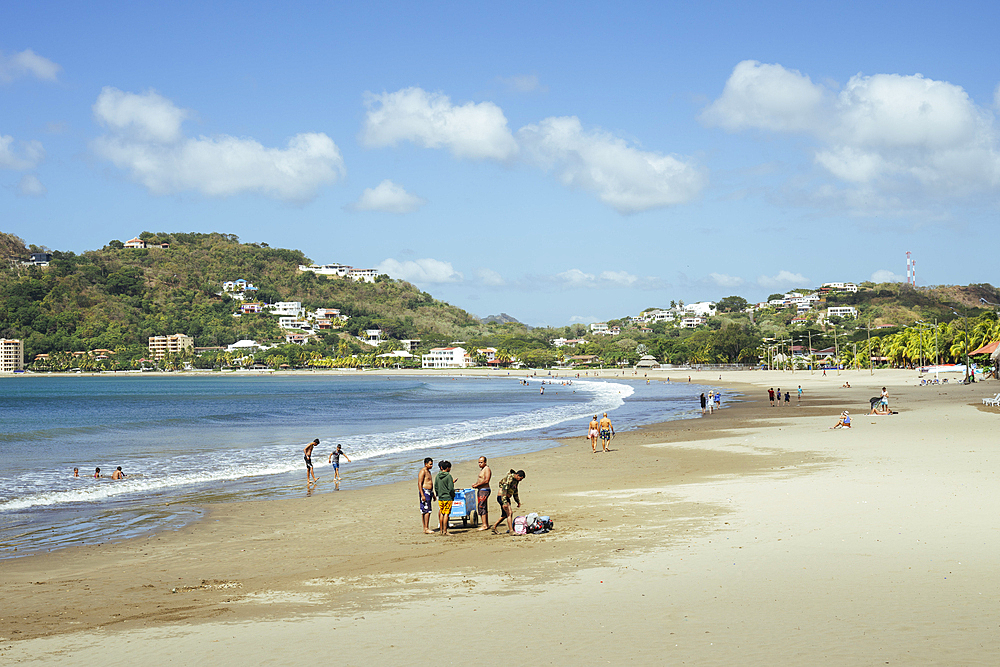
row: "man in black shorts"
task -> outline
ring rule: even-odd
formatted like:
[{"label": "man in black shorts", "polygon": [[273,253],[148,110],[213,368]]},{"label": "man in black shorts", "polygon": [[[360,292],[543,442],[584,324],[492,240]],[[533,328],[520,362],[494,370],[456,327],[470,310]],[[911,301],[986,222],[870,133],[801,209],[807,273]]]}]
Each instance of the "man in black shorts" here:
[{"label": "man in black shorts", "polygon": [[310,477],[313,483],[317,482],[315,475],[311,459],[311,455],[315,446],[319,444],[319,439],[315,439],[304,448],[304,458],[307,469],[307,483],[310,483]]}]

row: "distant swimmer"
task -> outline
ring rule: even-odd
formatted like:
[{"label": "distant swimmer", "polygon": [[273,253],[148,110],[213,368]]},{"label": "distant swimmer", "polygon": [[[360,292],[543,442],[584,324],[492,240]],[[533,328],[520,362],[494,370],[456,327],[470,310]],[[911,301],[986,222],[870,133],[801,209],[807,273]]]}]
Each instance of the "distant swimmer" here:
[{"label": "distant swimmer", "polygon": [[603,452],[610,452],[609,446],[611,438],[614,436],[614,429],[611,421],[605,412],[599,423],[599,429],[602,442]]},{"label": "distant swimmer", "polygon": [[77,467],[76,466],[73,470],[73,477],[79,477],[79,468]]},{"label": "distant swimmer", "polygon": [[340,457],[343,456],[349,462],[351,462],[350,458],[342,450],[342,446],[338,444],[335,451],[331,453],[328,462],[333,464],[334,470],[335,480],[340,480],[339,470],[340,464]]},{"label": "distant swimmer", "polygon": [[311,455],[316,445],[319,445],[319,439],[315,439],[304,448],[304,458],[307,469],[307,484],[311,479],[314,484],[317,481],[311,459]]},{"label": "distant swimmer", "polygon": [[125,478],[127,476],[123,472],[121,466],[118,466],[114,472],[112,476],[112,480],[120,480]]},{"label": "distant swimmer", "polygon": [[96,467],[95,471],[94,478],[100,478],[101,476],[101,471],[100,467]]}]

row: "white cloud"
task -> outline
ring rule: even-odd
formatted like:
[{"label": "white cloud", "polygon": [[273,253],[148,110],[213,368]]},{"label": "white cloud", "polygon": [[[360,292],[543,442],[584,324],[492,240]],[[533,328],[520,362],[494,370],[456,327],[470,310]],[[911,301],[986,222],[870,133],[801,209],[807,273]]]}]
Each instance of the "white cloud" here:
[{"label": "white cloud", "polygon": [[517,134],[522,146],[537,165],[554,171],[565,186],[577,187],[596,193],[599,198],[623,215],[687,202],[696,197],[707,181],[705,173],[691,162],[673,156],[640,150],[602,130],[585,131],[577,117],[549,117],[537,124],[523,127]]},{"label": "white cloud", "polygon": [[410,213],[419,209],[426,201],[418,196],[408,193],[404,188],[387,179],[374,188],[366,188],[357,202],[349,206],[352,210],[361,211],[377,211],[401,214]]},{"label": "white cloud", "polygon": [[507,125],[507,120],[499,106],[489,102],[476,103],[470,102],[460,106],[452,104],[450,98],[440,93],[429,93],[416,86],[392,93],[368,94],[365,101],[368,110],[361,139],[365,145],[375,147],[394,146],[403,141],[409,141],[428,148],[447,148],[458,158],[507,160],[518,153],[518,147]]},{"label": "white cloud", "polygon": [[56,81],[58,74],[62,67],[46,58],[35,53],[30,48],[21,52],[7,55],[0,52],[0,82],[10,82],[17,78],[25,76],[33,76],[39,79],[49,81]]},{"label": "white cloud", "polygon": [[485,268],[477,270],[477,275],[482,283],[491,286],[501,286],[507,284],[501,274],[491,269]]},{"label": "white cloud", "polygon": [[623,215],[688,202],[698,195],[707,182],[706,172],[688,158],[642,150],[600,129],[585,130],[577,117],[551,117],[520,129],[515,137],[508,128],[506,118],[499,107],[489,102],[456,106],[442,93],[431,94],[419,88],[406,88],[393,93],[369,94],[366,99],[368,110],[361,138],[363,144],[374,147],[393,146],[404,140],[429,148],[447,148],[457,157],[508,161],[519,155],[528,163],[553,172],[564,185],[590,191]]},{"label": "white cloud", "polygon": [[773,288],[797,286],[804,286],[808,285],[810,281],[802,275],[797,273],[793,273],[786,270],[781,270],[777,275],[773,276],[760,275],[757,280],[758,285],[767,288]]},{"label": "white cloud", "polygon": [[704,110],[700,118],[706,125],[719,126],[730,131],[736,131],[751,128],[790,132],[811,131],[821,124],[828,103],[826,89],[812,83],[809,77],[795,70],[788,70],[778,64],[763,64],[757,61],[748,60],[738,63],[726,84],[722,95]]},{"label": "white cloud", "polygon": [[41,142],[34,140],[23,142],[19,142],[21,150],[17,151],[14,146],[15,141],[13,137],[8,135],[0,135],[0,169],[8,169],[18,171],[26,171],[34,168],[45,158],[45,152]]},{"label": "white cloud", "polygon": [[737,64],[720,97],[703,111],[702,121],[731,131],[754,129],[811,135],[818,143],[812,159],[833,177],[847,185],[847,190],[816,192],[825,199],[838,195],[851,207],[860,202],[880,202],[899,194],[901,188],[912,195],[930,194],[961,196],[1000,188],[1000,136],[991,111],[975,104],[961,86],[916,75],[882,74],[853,76],[837,95],[798,72],[778,65],[747,61]]},{"label": "white cloud", "polygon": [[588,273],[576,268],[556,274],[548,279],[570,289],[579,288],[606,288],[626,287],[647,288],[655,286],[659,282],[654,278],[648,278],[642,279],[625,271],[604,271],[599,274]]},{"label": "white cloud", "polygon": [[630,286],[638,281],[638,277],[623,271],[603,271],[600,275],[600,280],[624,286]]},{"label": "white cloud", "polygon": [[378,273],[387,274],[393,278],[400,279],[419,284],[430,284],[459,282],[463,280],[463,274],[454,270],[451,263],[429,258],[401,262],[391,258],[385,260],[377,266]]},{"label": "white cloud", "polygon": [[38,177],[32,174],[25,174],[20,181],[18,185],[18,192],[21,196],[34,197],[43,197],[48,191],[38,178]]},{"label": "white cloud", "polygon": [[520,75],[508,77],[498,77],[498,80],[510,90],[519,93],[542,92],[548,92],[548,87],[541,84],[537,75],[532,74],[530,75]]},{"label": "white cloud", "polygon": [[905,277],[896,274],[891,271],[883,269],[874,271],[870,279],[874,283],[904,282]]},{"label": "white cloud", "polygon": [[733,288],[743,285],[744,280],[741,278],[713,272],[709,274],[708,281],[720,287]]},{"label": "white cloud", "polygon": [[181,123],[191,115],[189,111],[178,108],[169,100],[152,91],[141,94],[128,93],[105,86],[93,107],[95,120],[109,131],[91,144],[96,154],[130,173],[131,177],[157,195],[188,191],[195,191],[210,196],[229,196],[246,192],[253,192],[292,202],[304,202],[314,198],[321,187],[337,180],[344,174],[344,164],[339,150],[333,141],[324,133],[302,133],[291,138],[285,149],[265,147],[255,140],[224,135],[193,138],[184,135]]}]

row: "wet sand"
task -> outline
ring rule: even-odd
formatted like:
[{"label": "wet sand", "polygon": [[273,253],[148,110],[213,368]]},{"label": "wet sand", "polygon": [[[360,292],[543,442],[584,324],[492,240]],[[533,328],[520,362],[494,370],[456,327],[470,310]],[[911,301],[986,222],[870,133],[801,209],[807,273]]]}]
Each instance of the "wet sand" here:
[{"label": "wet sand", "polygon": [[[555,449],[490,462],[497,478],[512,467],[525,469],[519,515],[534,511],[554,517],[556,530],[542,536],[498,536],[455,525],[449,537],[421,534],[415,482],[351,491],[349,475],[339,491],[297,499],[212,506],[206,518],[181,530],[115,544],[82,547],[0,563],[0,657],[7,664],[177,664],[199,661],[295,664],[329,655],[350,666],[382,659],[393,664],[456,663],[486,658],[531,663],[634,664],[995,664],[999,655],[997,590],[1000,553],[997,429],[1000,410],[978,406],[981,397],[999,392],[997,383],[919,387],[912,371],[849,372],[825,378],[805,373],[724,373],[748,398],[708,417],[653,425],[617,435],[608,454],[593,454],[583,435]],[[772,384],[804,387],[803,406],[769,407],[765,389]],[[882,385],[889,386],[894,416],[866,417],[868,401]],[[475,479],[475,463],[462,463],[453,470],[462,488]],[[854,429],[829,430],[845,407],[853,413]],[[719,384],[717,373],[691,373],[695,382]],[[331,471],[320,467],[320,485],[333,484]]]}]

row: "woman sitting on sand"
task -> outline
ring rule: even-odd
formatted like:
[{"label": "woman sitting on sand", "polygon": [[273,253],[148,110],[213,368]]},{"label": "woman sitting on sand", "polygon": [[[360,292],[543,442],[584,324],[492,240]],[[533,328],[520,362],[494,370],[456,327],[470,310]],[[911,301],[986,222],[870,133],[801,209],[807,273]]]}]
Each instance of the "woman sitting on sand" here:
[{"label": "woman sitting on sand", "polygon": [[843,411],[839,420],[835,426],[830,429],[843,428],[851,428],[851,419],[849,415],[849,411]]}]

